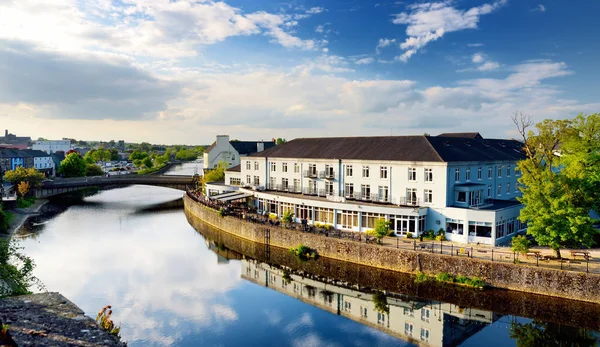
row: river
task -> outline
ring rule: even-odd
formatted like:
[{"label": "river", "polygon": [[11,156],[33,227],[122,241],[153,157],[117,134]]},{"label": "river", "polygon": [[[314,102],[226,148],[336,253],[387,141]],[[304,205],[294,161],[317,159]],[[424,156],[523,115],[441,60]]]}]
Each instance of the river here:
[{"label": "river", "polygon": [[[484,292],[463,292],[453,300],[453,287],[444,289],[445,300],[408,296],[381,282],[381,289],[387,290],[387,313],[374,310],[372,290],[346,279],[338,281],[279,266],[229,248],[230,244],[210,230],[193,229],[177,202],[183,192],[157,187],[133,186],[125,188],[103,191],[78,203],[65,206],[55,202],[48,205],[48,215],[32,220],[18,234],[25,253],[33,258],[37,265],[35,272],[49,291],[60,292],[93,317],[105,305],[112,304],[114,321],[122,327],[121,336],[131,346],[405,346],[424,344],[434,346],[516,346],[518,341],[510,335],[517,335],[522,346],[568,345],[593,346],[598,344],[598,311],[577,321],[575,312],[540,313],[543,309],[503,308],[503,312],[495,312],[493,300],[506,301],[505,299],[471,300],[473,307],[464,304],[465,298],[484,296]],[[175,174],[193,174],[202,165],[193,163],[174,168]],[[336,269],[341,266],[321,259],[307,267]],[[560,323],[530,318],[563,315],[572,317]],[[286,252],[275,252],[272,259],[285,258]],[[375,276],[393,282],[395,277],[383,274]],[[371,278],[370,287],[378,286]],[[509,298],[527,294],[516,293]]]}]

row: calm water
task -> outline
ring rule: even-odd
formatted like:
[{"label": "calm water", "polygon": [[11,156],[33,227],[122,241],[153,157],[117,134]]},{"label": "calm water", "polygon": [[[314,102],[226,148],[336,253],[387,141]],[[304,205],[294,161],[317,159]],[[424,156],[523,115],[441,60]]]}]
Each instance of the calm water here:
[{"label": "calm water", "polygon": [[[384,317],[373,308],[372,293],[303,277],[295,273],[246,258],[203,236],[189,225],[181,209],[165,204],[181,197],[182,192],[155,187],[134,186],[99,193],[47,220],[38,220],[20,233],[26,253],[34,258],[37,264],[36,273],[50,291],[59,291],[93,317],[102,306],[113,305],[115,322],[122,324],[122,337],[132,346],[174,345],[181,346],[394,346],[413,345],[422,340],[433,346],[455,345],[474,346],[514,346],[517,342],[509,336],[511,326],[522,323],[523,342],[535,334],[538,340],[522,346],[547,345],[548,340],[590,346],[597,345],[597,334],[591,331],[542,323],[538,330],[527,324],[532,320],[437,301],[413,299],[390,293],[388,297],[389,313]],[[409,343],[405,334],[412,334],[413,342]]]}]

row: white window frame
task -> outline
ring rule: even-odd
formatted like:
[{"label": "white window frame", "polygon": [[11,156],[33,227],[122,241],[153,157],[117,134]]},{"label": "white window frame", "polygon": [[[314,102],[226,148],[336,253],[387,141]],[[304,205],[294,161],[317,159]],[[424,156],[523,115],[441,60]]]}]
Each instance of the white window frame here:
[{"label": "white window frame", "polygon": [[470,178],[471,170],[470,168],[466,168],[466,175],[465,173],[466,181],[469,182],[470,182]]},{"label": "white window frame", "polygon": [[417,180],[417,172],[416,168],[413,168],[409,167],[408,170],[408,181],[411,182],[416,182]]},{"label": "white window frame", "polygon": [[259,165],[258,161],[254,161],[254,170],[259,170]]},{"label": "white window frame", "polygon": [[493,170],[492,166],[488,166],[488,179],[492,179],[493,177]]},{"label": "white window frame", "polygon": [[294,173],[300,173],[300,165],[298,163],[294,163]]},{"label": "white window frame", "polygon": [[425,182],[433,182],[433,170],[430,168],[425,168],[424,171],[424,177]]},{"label": "white window frame", "polygon": [[482,167],[478,167],[477,179],[480,180],[482,179]]},{"label": "white window frame", "polygon": [[502,195],[502,186],[503,185],[499,184],[497,186],[497,195],[500,196]]},{"label": "white window frame", "polygon": [[498,166],[497,169],[497,178],[502,178],[502,166]]},{"label": "white window frame", "polygon": [[429,189],[425,189],[424,192],[424,203],[433,203],[433,190]]},{"label": "white window frame", "polygon": [[381,166],[380,169],[380,179],[387,179],[388,177],[388,167],[386,166]]},{"label": "white window frame", "polygon": [[369,166],[363,166],[362,169],[362,177],[365,178],[369,178],[370,174],[370,170]]},{"label": "white window frame", "polygon": [[283,162],[282,165],[282,172],[286,173],[288,172],[287,168],[288,170],[287,162]]},{"label": "white window frame", "polygon": [[346,177],[352,177],[353,175],[353,166],[351,165],[346,165]]},{"label": "white window frame", "polygon": [[251,170],[251,168],[252,166],[250,161],[246,161],[246,170]]},{"label": "white window frame", "polygon": [[455,168],[455,182],[460,182],[460,168]]},{"label": "white window frame", "polygon": [[272,172],[276,172],[276,162],[270,162],[270,171]]}]

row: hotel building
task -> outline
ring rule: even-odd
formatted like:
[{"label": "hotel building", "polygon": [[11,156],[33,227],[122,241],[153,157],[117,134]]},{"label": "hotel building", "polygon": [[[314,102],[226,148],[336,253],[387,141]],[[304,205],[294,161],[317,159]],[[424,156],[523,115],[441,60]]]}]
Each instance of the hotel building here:
[{"label": "hotel building", "polygon": [[436,136],[337,137],[327,138],[301,138],[240,158],[240,166],[226,171],[225,185],[239,185],[240,193],[252,194],[256,208],[280,216],[288,210],[293,212],[297,222],[306,219],[309,224],[319,223],[332,225],[338,229],[363,232],[374,227],[375,220],[382,218],[390,221],[390,228],[398,235],[409,235],[416,237],[427,230],[444,231],[446,239],[457,242],[495,245],[506,244],[516,233],[524,230],[525,226],[517,218],[522,206],[516,199],[519,195],[517,162],[525,157],[520,141],[500,139],[484,139],[477,133],[455,133]]}]

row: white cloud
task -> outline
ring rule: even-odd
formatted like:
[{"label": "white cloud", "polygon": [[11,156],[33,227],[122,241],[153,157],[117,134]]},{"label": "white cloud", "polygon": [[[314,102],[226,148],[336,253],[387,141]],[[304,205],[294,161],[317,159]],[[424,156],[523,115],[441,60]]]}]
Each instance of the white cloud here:
[{"label": "white cloud", "polygon": [[409,6],[410,12],[403,12],[396,15],[392,22],[395,24],[400,24],[407,25],[406,32],[408,38],[399,46],[405,52],[396,58],[406,63],[412,56],[429,43],[442,37],[447,33],[477,28],[478,23],[481,16],[492,12],[505,4],[508,0],[498,0],[490,4],[486,4],[465,10],[460,10],[453,7],[451,1],[415,4]]},{"label": "white cloud", "polygon": [[456,72],[475,71],[473,70],[482,71],[490,71],[498,69],[501,65],[499,63],[489,60],[486,54],[480,52],[472,55],[471,60],[474,64],[476,64],[475,68],[470,68],[459,70]]},{"label": "white cloud", "polygon": [[322,7],[312,7],[306,11],[306,13],[313,14],[318,14],[326,10]]},{"label": "white cloud", "polygon": [[542,4],[538,4],[535,8],[531,9],[532,12],[546,12],[546,7]]},{"label": "white cloud", "polygon": [[473,63],[482,63],[485,59],[481,53],[477,53],[473,55],[472,60]]},{"label": "white cloud", "polygon": [[498,69],[500,66],[500,64],[495,62],[488,61],[486,62],[476,68],[480,71],[489,71]]},{"label": "white cloud", "polygon": [[370,57],[366,57],[368,58],[362,58],[354,61],[354,63],[359,65],[364,64],[370,64],[374,62],[374,58]]},{"label": "white cloud", "polygon": [[319,25],[315,28],[315,32],[319,33],[323,33],[324,31],[324,27],[323,25]]},{"label": "white cloud", "polygon": [[481,47],[485,45],[482,43],[470,43],[466,45],[469,47]]},{"label": "white cloud", "polygon": [[384,48],[391,45],[396,42],[396,39],[392,39],[382,38],[381,40],[380,38],[376,47],[376,53],[379,54],[383,48]]}]

